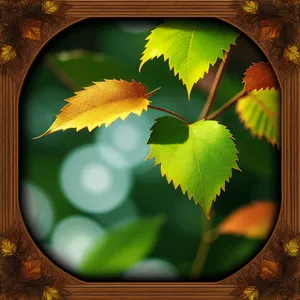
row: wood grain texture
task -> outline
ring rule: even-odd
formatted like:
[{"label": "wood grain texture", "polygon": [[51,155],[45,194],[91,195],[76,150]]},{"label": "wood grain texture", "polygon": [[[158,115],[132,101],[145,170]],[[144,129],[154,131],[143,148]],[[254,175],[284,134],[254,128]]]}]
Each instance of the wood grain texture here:
[{"label": "wood grain texture", "polygon": [[[240,277],[247,272],[247,267],[255,263],[258,259],[267,249],[267,244],[257,257],[245,267],[228,278],[220,282],[212,284],[194,283],[103,283],[84,283],[69,276],[69,284],[65,288],[72,294],[67,299],[72,300],[85,300],[108,299],[112,300],[129,299],[196,299],[217,300],[236,299],[229,294],[237,287],[232,284],[232,280]],[[152,0],[70,0],[66,3],[72,6],[66,15],[73,24],[81,19],[91,17],[100,17],[104,18],[115,17],[218,17],[234,23],[233,18],[236,13],[229,5],[234,1],[221,0],[217,1],[185,0],[172,1]],[[18,194],[19,185],[18,176],[18,131],[19,121],[18,106],[20,87],[5,75],[0,75],[0,133],[2,142],[0,146],[0,208],[1,212],[0,225],[0,233],[5,232],[15,220],[21,218],[19,209]],[[287,81],[281,84],[282,90],[281,124],[282,142],[282,206],[280,216],[280,221],[286,221],[294,231],[300,232],[300,222],[298,218],[300,211],[299,199],[300,193],[300,179],[298,175],[300,164],[299,158],[300,144],[299,134],[300,130],[299,119],[300,113],[298,101],[300,101],[300,68]],[[45,258],[46,267],[53,267],[52,263]],[[32,56],[37,56],[38,52]],[[56,34],[58,30],[52,36]]]},{"label": "wood grain texture", "polygon": [[187,0],[179,1],[149,0],[137,0],[133,1],[121,0],[116,1],[104,0],[70,0],[66,2],[72,7],[67,14],[73,17],[150,17],[196,17],[200,16],[205,17],[205,16],[232,17],[235,15],[235,11],[228,6],[234,2],[226,0],[216,1]]},{"label": "wood grain texture", "polygon": [[226,299],[233,299],[235,298],[229,294],[235,289],[235,285],[221,285],[197,283],[176,283],[114,283],[92,284],[83,286],[81,285],[69,285],[65,288],[71,293],[70,300],[85,299],[85,300],[100,299],[144,299],[180,299],[184,297],[186,299],[205,299],[209,300]]},{"label": "wood grain texture", "polygon": [[282,90],[281,111],[282,115],[281,124],[282,156],[281,168],[282,170],[282,209],[284,217],[288,225],[296,232],[300,232],[300,222],[299,218],[300,214],[300,206],[299,202],[300,196],[300,183],[299,174],[300,162],[299,158],[300,148],[300,140],[299,136],[300,132],[300,124],[299,120],[300,114],[299,104],[300,98],[300,70],[298,67],[290,78],[284,82]]},{"label": "wood grain texture", "polygon": [[14,83],[8,74],[0,74],[0,134],[1,138],[0,155],[0,168],[1,172],[0,183],[0,209],[1,213],[0,224],[0,233],[6,231],[14,221],[18,210],[18,110],[17,99],[19,87]]}]

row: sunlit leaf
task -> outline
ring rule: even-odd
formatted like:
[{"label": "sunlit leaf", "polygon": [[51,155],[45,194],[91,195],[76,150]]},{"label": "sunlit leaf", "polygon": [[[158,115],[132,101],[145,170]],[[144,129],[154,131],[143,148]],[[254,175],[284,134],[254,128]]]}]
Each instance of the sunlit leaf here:
[{"label": "sunlit leaf", "polygon": [[187,192],[189,199],[193,199],[195,203],[200,205],[209,218],[212,204],[215,200],[217,195],[219,196],[221,191],[225,189],[225,182],[229,180],[232,175],[232,169],[239,169],[237,162],[237,152],[232,136],[225,126],[221,125],[216,121],[199,121],[193,124],[189,125],[176,118],[170,117],[163,117],[158,119],[151,129],[152,131],[149,141],[151,151],[147,159],[155,158],[155,165],[161,164],[161,172],[162,176],[166,176],[168,183],[173,182],[175,189],[179,186],[184,194]]},{"label": "sunlit leaf", "polygon": [[103,275],[119,275],[130,267],[135,263],[147,256],[147,255],[154,247],[157,241],[160,229],[163,223],[163,217],[154,217],[156,218],[142,219],[132,222],[127,225],[123,225],[109,232],[104,239],[96,240],[89,250],[88,250],[81,266],[81,272],[88,276]]},{"label": "sunlit leaf", "polygon": [[145,63],[150,59],[157,58],[163,55],[165,61],[169,59],[169,66],[171,71],[174,67],[174,75],[179,74],[179,78],[187,88],[189,100],[191,91],[195,83],[207,73],[211,65],[215,64],[219,58],[223,58],[224,51],[230,51],[230,46],[235,44],[235,41],[238,35],[235,29],[224,24],[221,25],[217,22],[209,20],[187,21],[169,20],[154,29],[147,39],[148,41],[145,47],[141,61],[140,70]]},{"label": "sunlit leaf", "polygon": [[277,144],[279,147],[280,141],[280,94],[279,90],[274,89],[268,90],[253,91],[239,100],[236,106],[236,110],[241,120],[247,128],[251,130],[252,134],[260,138],[264,137],[273,145]]},{"label": "sunlit leaf", "polygon": [[277,215],[277,207],[275,203],[268,201],[264,201],[262,202],[255,202],[251,204],[246,205],[236,210],[224,220],[218,228],[219,234],[228,234],[239,235],[244,236],[250,238],[256,238],[265,239],[270,233]]},{"label": "sunlit leaf", "polygon": [[88,87],[84,90],[76,93],[74,97],[67,99],[68,104],[63,108],[52,125],[41,137],[45,136],[59,130],[64,130],[74,128],[78,131],[86,127],[91,131],[95,128],[105,124],[106,127],[119,118],[123,120],[127,118],[132,113],[140,116],[145,109],[146,111],[150,102],[148,99],[156,91],[146,94],[147,88],[140,83],[135,82],[133,79],[132,83],[121,80],[107,80],[103,82],[95,82],[93,86]]},{"label": "sunlit leaf", "polygon": [[278,88],[278,83],[275,72],[274,71],[272,67],[269,63],[261,62],[260,62],[252,64],[247,70],[244,77],[243,81],[245,85],[244,86],[244,90],[246,91],[259,90],[261,89],[266,90],[264,89]]}]

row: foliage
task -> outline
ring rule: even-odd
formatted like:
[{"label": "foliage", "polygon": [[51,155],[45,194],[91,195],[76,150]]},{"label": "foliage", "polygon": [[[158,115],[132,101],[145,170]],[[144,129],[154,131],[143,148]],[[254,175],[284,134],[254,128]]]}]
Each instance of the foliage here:
[{"label": "foliage", "polygon": [[209,21],[177,21],[167,21],[153,30],[149,37],[141,60],[140,70],[147,61],[156,57],[164,56],[164,61],[169,60],[169,66],[171,71],[174,67],[174,75],[179,74],[179,78],[186,86],[189,100],[191,91],[195,83],[207,73],[211,65],[215,64],[219,58],[223,58],[224,53],[223,50],[229,52],[230,46],[235,44],[237,36],[236,30],[231,27],[224,26],[220,27],[217,22]]},{"label": "foliage", "polygon": [[247,91],[259,90],[261,89],[266,90],[264,89],[278,88],[278,82],[276,76],[274,76],[274,72],[270,64],[265,62],[260,62],[256,63],[253,63],[253,65],[249,67],[245,73],[245,78],[244,76],[243,82],[245,83],[244,90]]},{"label": "foliage", "polygon": [[[222,125],[222,115],[226,109],[235,106],[237,114],[248,130],[256,137],[265,137],[270,144],[279,146],[279,115],[280,99],[279,84],[272,68],[267,62],[258,61],[248,68],[243,79],[239,78],[241,89],[237,95],[228,100],[229,93],[222,92],[218,97],[223,100],[218,102],[212,97],[213,104],[210,109],[217,109],[214,113],[205,115],[203,119],[190,123],[175,112],[150,104],[149,98],[154,92],[147,94],[147,90],[142,83],[112,80],[100,81],[75,95],[61,112],[51,127],[43,136],[59,130],[74,128],[78,130],[88,126],[89,131],[103,124],[107,126],[119,118],[124,119],[132,112],[139,116],[144,112],[152,108],[169,114],[173,117],[163,117],[156,120],[148,142],[151,150],[147,159],[155,158],[155,165],[161,164],[161,175],[166,177],[168,183],[173,183],[176,190],[180,185],[182,192],[201,206],[207,218],[212,218],[211,209],[216,198],[232,176],[232,169],[240,170],[237,164],[239,147],[247,147],[252,151],[247,145],[237,145],[231,132],[237,132],[235,128]],[[177,20],[158,25],[147,38],[147,43],[141,59],[140,69],[148,60],[161,56],[169,62],[169,66],[184,84],[188,92],[188,99],[194,86],[214,65],[218,67],[218,61],[227,59],[231,51],[231,45],[239,45],[236,31],[227,26],[219,27],[214,21],[198,20],[194,22]],[[81,268],[82,273],[90,275],[110,275],[122,272],[147,254],[150,250],[144,244],[142,225],[132,228],[126,227],[109,233],[104,243],[99,240],[89,252]],[[276,206],[264,202],[243,207],[229,215],[221,225],[214,230],[219,235],[227,234],[259,239],[265,238],[273,224]],[[109,78],[125,78],[119,68],[113,76],[115,62],[111,62],[112,68],[107,71],[110,63],[103,64],[103,69],[96,54],[92,56],[76,52],[65,60],[51,57],[51,65],[55,67],[54,72],[61,69],[65,75],[74,74],[66,83],[72,90],[80,89],[92,82],[104,78],[109,74]],[[210,94],[217,95],[217,90],[221,81],[231,82],[231,78],[221,70],[214,80]],[[160,225],[151,229],[156,234],[150,235],[154,245]],[[247,131],[239,124],[240,135],[246,134],[242,141],[247,140]],[[250,252],[254,244],[244,244],[240,247]],[[294,252],[292,242],[287,251]],[[77,71],[83,67],[83,76]],[[132,240],[127,238],[132,233]],[[237,259],[232,255],[232,262]],[[84,67],[87,61],[89,67]],[[251,220],[245,220],[251,216]]]},{"label": "foliage", "polygon": [[110,231],[104,240],[95,241],[92,247],[88,251],[81,265],[81,272],[88,275],[117,275],[125,270],[146,256],[152,249],[157,241],[159,232],[163,222],[163,217],[154,217],[156,218],[141,219],[130,223],[126,226],[123,226]]},{"label": "foliage", "polygon": [[252,133],[260,138],[264,137],[272,144],[277,144],[279,147],[280,139],[279,119],[280,113],[280,102],[279,104],[280,95],[279,91],[275,89],[267,90],[252,91],[248,94],[240,99],[236,107],[236,110],[241,120],[245,125],[246,127],[250,129]]},{"label": "foliage", "polygon": [[277,209],[276,205],[272,202],[268,201],[263,201],[261,202],[256,202],[243,206],[234,212],[226,218],[218,228],[218,232],[221,234],[227,234],[240,235],[245,236],[249,238],[258,238],[265,239],[269,234],[271,230],[277,215]]},{"label": "foliage", "polygon": [[[188,193],[189,199],[193,198],[196,204],[200,204],[208,218],[212,204],[221,189],[225,190],[225,183],[231,176],[232,168],[239,169],[237,163],[237,151],[229,131],[216,122],[200,121],[190,125],[180,116],[165,109],[151,106],[148,99],[156,90],[146,95],[147,88],[134,80],[130,83],[123,80],[105,80],[105,82],[97,82],[83,91],[77,92],[75,97],[66,100],[70,103],[64,107],[53,124],[41,137],[56,131],[74,128],[78,131],[85,127],[90,131],[104,123],[107,127],[118,118],[125,119],[131,112],[139,115],[150,107],[170,113],[179,119],[165,118],[158,120],[154,126],[149,142],[151,146],[151,152],[147,159],[156,156],[156,164],[161,164],[162,176],[166,175],[168,182],[173,181],[175,189],[180,185],[183,193]],[[223,49],[229,51],[230,45],[234,44],[237,34],[233,29],[226,26],[219,28],[213,21],[201,20],[192,23],[188,21],[168,21],[156,28],[147,39],[146,49],[143,54],[141,66],[149,59],[163,55],[165,60],[169,59],[170,68],[174,68],[175,75],[179,72],[179,77],[187,87],[189,97],[194,83],[204,76],[210,65],[214,65],[218,58],[222,57]],[[279,144],[279,92],[276,88],[277,82],[275,74],[267,63],[261,62],[252,65],[246,72],[244,79],[244,93],[239,94],[230,100],[212,116],[204,116],[208,119],[215,118],[229,106],[238,101],[236,109],[245,125],[251,132],[259,137],[265,136],[272,144]],[[218,84],[214,84],[212,88],[217,89]],[[178,126],[183,128],[178,132]],[[221,78],[216,77],[218,83]]]},{"label": "foliage", "polygon": [[[127,118],[129,114],[134,113],[141,116],[143,110],[147,110],[148,106],[150,103],[148,99],[154,92],[146,94],[147,90],[141,83],[137,83],[133,79],[132,83],[121,80],[107,80],[104,82],[95,82],[93,86],[87,88],[83,91],[77,92],[75,96],[67,100],[68,104],[62,109],[56,120],[46,133],[44,133],[41,137],[59,130],[65,130],[70,128],[74,128],[78,131],[86,127],[91,131],[98,126],[105,124],[106,127],[119,118],[123,120]],[[101,98],[98,97],[100,93]]]},{"label": "foliage", "polygon": [[151,146],[151,151],[147,159],[155,158],[155,165],[161,164],[161,174],[166,177],[168,183],[173,182],[175,189],[180,186],[183,193],[187,192],[189,199],[193,198],[194,202],[200,205],[208,217],[210,217],[210,212],[213,201],[215,201],[216,195],[220,195],[221,189],[225,191],[225,183],[232,175],[232,169],[240,170],[237,164],[237,150],[231,136],[230,132],[222,125],[215,121],[206,121],[202,120],[190,125],[186,124],[181,120],[171,117],[163,117],[158,119],[151,129],[152,131],[148,142]]}]

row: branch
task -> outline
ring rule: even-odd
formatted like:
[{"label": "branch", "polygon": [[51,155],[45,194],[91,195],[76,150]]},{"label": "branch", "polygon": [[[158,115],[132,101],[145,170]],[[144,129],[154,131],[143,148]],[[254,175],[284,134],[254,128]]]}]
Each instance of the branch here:
[{"label": "branch", "polygon": [[199,120],[203,119],[206,117],[210,110],[214,101],[219,87],[221,82],[221,80],[225,71],[225,67],[227,66],[229,59],[229,52],[227,52],[225,51],[223,59],[219,67],[217,72],[213,83],[207,100],[203,109],[198,119]]},{"label": "branch", "polygon": [[203,227],[203,235],[200,243],[198,247],[195,259],[194,259],[190,276],[192,280],[198,280],[200,276],[205,265],[209,250],[212,243],[219,237],[219,233],[214,229],[212,229],[212,221],[205,219],[202,221],[204,222]]},{"label": "branch", "polygon": [[176,113],[166,109],[160,107],[149,105],[148,108],[154,109],[156,110],[165,112],[174,116],[180,119],[188,125],[190,125],[183,117],[177,114]]},{"label": "branch", "polygon": [[248,92],[242,91],[241,91],[232,98],[217,110],[209,115],[208,115],[206,119],[209,120],[210,120],[214,119],[220,115],[226,110],[233,104],[239,100],[239,99],[248,94]]}]

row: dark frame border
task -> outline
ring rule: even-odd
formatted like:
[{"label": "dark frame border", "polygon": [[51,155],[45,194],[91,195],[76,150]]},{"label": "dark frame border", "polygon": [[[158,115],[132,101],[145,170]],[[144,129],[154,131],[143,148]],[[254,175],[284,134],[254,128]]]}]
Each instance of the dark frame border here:
[{"label": "dark frame border", "polygon": [[[53,29],[48,39],[44,41],[30,53],[30,62],[24,70],[21,82],[15,80],[8,74],[0,74],[0,134],[2,141],[0,148],[0,207],[1,216],[0,225],[0,233],[4,235],[18,224],[22,236],[34,249],[37,254],[41,258],[44,269],[51,269],[53,273],[64,278],[64,288],[71,294],[66,298],[71,300],[114,299],[177,299],[181,298],[196,299],[237,299],[232,293],[237,287],[233,280],[246,277],[250,269],[258,269],[260,260],[270,251],[270,245],[274,240],[277,233],[286,225],[296,233],[300,232],[300,222],[297,218],[300,214],[299,196],[300,192],[300,180],[298,174],[300,163],[300,139],[298,135],[300,128],[299,122],[300,110],[298,102],[300,98],[300,68],[296,68],[292,74],[284,80],[280,78],[282,96],[281,115],[281,135],[282,201],[280,215],[275,229],[268,243],[255,258],[240,270],[231,276],[217,283],[194,283],[190,282],[162,283],[85,283],[68,275],[49,261],[37,247],[30,237],[23,222],[19,206],[19,165],[18,158],[19,152],[18,129],[19,125],[18,106],[20,92],[26,75],[34,59],[47,42],[47,41],[64,29],[81,20],[92,17],[108,18],[117,17],[217,17],[235,26],[250,37],[251,33],[244,30],[238,26],[235,18],[237,13],[231,6],[234,1],[222,0],[203,1],[195,0],[174,0],[170,1],[156,0],[69,0],[70,9],[66,12],[67,22]],[[264,51],[270,62],[274,62],[274,58]],[[275,70],[278,75],[280,70],[273,65]],[[253,40],[259,45],[259,41]]]}]

